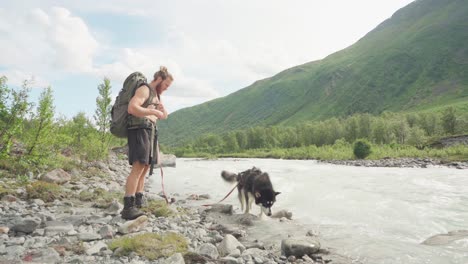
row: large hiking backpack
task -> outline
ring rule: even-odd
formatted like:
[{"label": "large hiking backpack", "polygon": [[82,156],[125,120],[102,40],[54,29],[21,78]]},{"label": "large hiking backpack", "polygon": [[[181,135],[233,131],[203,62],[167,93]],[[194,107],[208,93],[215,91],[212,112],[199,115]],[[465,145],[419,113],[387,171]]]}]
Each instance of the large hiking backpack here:
[{"label": "large hiking backpack", "polygon": [[123,87],[119,93],[112,108],[111,113],[111,121],[110,132],[114,135],[121,138],[126,138],[128,134],[128,121],[129,117],[128,110],[128,105],[130,100],[134,95],[137,88],[147,83],[147,79],[142,73],[138,72],[134,72],[128,76],[124,82]]}]

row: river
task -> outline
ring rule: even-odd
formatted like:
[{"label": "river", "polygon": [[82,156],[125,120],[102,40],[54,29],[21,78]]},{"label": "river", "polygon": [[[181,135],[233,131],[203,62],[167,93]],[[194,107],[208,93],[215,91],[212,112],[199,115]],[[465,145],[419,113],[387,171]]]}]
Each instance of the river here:
[{"label": "river", "polygon": [[[396,263],[415,264],[429,263],[446,264],[454,263],[461,264],[468,264],[468,238],[461,239],[442,246],[428,246],[420,243],[433,235],[446,233],[453,230],[468,230],[468,171],[442,167],[422,168],[391,168],[359,167],[332,165],[310,160],[240,159],[202,160],[198,159],[177,159],[177,168],[164,168],[166,193],[177,193],[184,197],[190,194],[210,194],[212,202],[218,201],[226,195],[233,185],[223,181],[219,175],[222,170],[240,172],[255,166],[269,173],[275,190],[280,192],[272,211],[283,209],[293,212],[293,218],[305,228],[317,231],[327,246],[332,248],[338,253],[349,257],[362,263],[377,264],[392,264]],[[157,170],[151,184],[155,191],[161,191],[159,172]],[[239,207],[236,191],[225,202]],[[257,214],[260,210],[254,206],[253,213]]]}]

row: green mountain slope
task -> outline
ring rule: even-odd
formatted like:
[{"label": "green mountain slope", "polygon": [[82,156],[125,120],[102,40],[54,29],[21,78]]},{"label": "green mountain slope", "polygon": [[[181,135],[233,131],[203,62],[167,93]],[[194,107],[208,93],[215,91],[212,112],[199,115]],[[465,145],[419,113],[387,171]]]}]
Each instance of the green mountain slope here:
[{"label": "green mountain slope", "polygon": [[378,114],[385,110],[398,111],[426,108],[468,100],[468,0],[417,0],[397,12],[353,45],[322,60],[308,63],[288,69],[270,78],[258,81],[252,85],[227,96],[199,105],[174,112],[169,119],[159,123],[163,143],[174,145],[208,132],[219,133],[229,130],[261,125],[289,125],[308,120],[317,120],[363,112]]}]

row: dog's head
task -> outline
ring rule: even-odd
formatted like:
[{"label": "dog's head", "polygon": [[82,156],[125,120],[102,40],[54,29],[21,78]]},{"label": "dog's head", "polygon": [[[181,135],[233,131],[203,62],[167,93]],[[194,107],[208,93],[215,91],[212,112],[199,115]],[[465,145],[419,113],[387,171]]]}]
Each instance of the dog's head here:
[{"label": "dog's head", "polygon": [[280,192],[276,192],[273,190],[259,190],[261,191],[257,191],[254,193],[255,199],[255,203],[260,206],[262,211],[268,216],[272,216],[271,208],[275,202],[276,200],[276,196],[281,193]]}]

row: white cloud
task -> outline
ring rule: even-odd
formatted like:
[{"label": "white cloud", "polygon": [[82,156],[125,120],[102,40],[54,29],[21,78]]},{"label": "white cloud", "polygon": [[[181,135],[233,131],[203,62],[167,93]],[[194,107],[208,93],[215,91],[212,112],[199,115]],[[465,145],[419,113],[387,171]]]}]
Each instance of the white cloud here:
[{"label": "white cloud", "polygon": [[0,43],[0,59],[2,66],[10,68],[25,75],[27,72],[32,72],[36,75],[44,76],[44,78],[50,78],[62,72],[88,72],[92,70],[93,58],[98,46],[98,44],[90,33],[86,25],[81,18],[72,15],[67,9],[58,7],[53,7],[46,11],[37,8],[26,11],[22,13],[8,12],[3,11],[0,20],[0,24],[7,25],[0,29],[5,37]]}]

